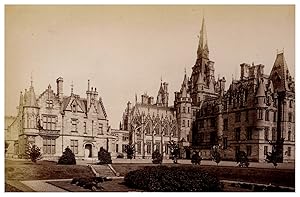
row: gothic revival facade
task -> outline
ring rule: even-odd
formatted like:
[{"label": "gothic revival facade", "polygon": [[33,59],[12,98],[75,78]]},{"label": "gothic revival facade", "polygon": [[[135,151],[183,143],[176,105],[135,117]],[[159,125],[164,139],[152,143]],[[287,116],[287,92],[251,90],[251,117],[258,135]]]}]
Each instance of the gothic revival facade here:
[{"label": "gothic revival facade", "polygon": [[88,88],[86,92],[86,98],[80,98],[80,96],[73,93],[73,87],[69,96],[65,96],[63,90],[63,78],[59,77],[56,81],[57,85],[57,90],[55,93],[49,84],[48,88],[37,97],[36,96],[32,83],[28,90],[25,89],[25,93],[20,95],[20,100],[18,108],[18,115],[8,127],[6,133],[6,141],[9,145],[6,154],[7,157],[17,157],[21,158],[25,156],[26,145],[34,144],[41,148],[42,154],[44,159],[56,159],[61,156],[65,148],[69,146],[77,158],[87,158],[96,157],[101,146],[113,153],[115,147],[114,143],[116,138],[111,132],[108,125],[108,121],[104,106],[101,97],[98,98],[98,93],[96,89],[90,88],[90,84],[88,81]]},{"label": "gothic revival facade", "polygon": [[153,98],[143,94],[141,103],[136,103],[132,108],[129,101],[123,117],[122,129],[129,131],[131,143],[136,144],[138,155],[144,157],[148,155],[155,149],[159,149],[164,155],[168,157],[167,141],[172,139],[178,142],[181,148],[181,157],[189,159],[191,150],[199,150],[203,158],[210,159],[210,152],[213,145],[220,145],[223,160],[235,160],[237,151],[246,151],[250,160],[264,162],[266,153],[271,151],[273,144],[283,137],[282,156],[282,162],[294,162],[295,156],[295,83],[288,70],[283,51],[277,54],[270,76],[264,73],[264,64],[250,65],[245,63],[241,64],[241,75],[239,80],[233,80],[228,90],[225,90],[225,78],[214,79],[214,62],[210,60],[205,22],[203,17],[197,53],[197,59],[189,79],[185,74],[180,91],[175,93],[174,106],[168,106],[168,96],[167,89],[162,83],[159,91],[156,104],[153,103]]}]

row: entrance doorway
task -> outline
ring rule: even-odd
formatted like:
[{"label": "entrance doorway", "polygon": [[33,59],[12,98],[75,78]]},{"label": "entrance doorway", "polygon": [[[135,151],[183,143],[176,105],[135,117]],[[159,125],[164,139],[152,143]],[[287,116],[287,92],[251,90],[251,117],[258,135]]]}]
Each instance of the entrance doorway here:
[{"label": "entrance doorway", "polygon": [[91,158],[92,156],[92,145],[90,144],[86,144],[85,147],[85,158]]},{"label": "entrance doorway", "polygon": [[186,151],[186,159],[190,159],[190,155],[191,153],[190,149],[187,148]]}]

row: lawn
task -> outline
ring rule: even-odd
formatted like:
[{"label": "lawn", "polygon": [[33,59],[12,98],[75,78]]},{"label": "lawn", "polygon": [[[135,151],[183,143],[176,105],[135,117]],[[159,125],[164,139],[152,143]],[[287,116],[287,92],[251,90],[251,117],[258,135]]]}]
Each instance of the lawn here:
[{"label": "lawn", "polygon": [[[265,184],[270,184],[274,185],[291,187],[295,187],[295,170],[274,169],[256,168],[241,168],[237,167],[215,166],[195,166],[195,167],[215,175],[221,180],[227,180],[238,181],[258,183]],[[143,168],[146,166],[151,166],[156,164],[113,164],[114,169],[118,172],[123,176],[128,172],[134,170]],[[165,165],[188,165],[186,164],[162,164]]]},{"label": "lawn", "polygon": [[88,177],[93,176],[92,172],[87,166],[77,165],[57,165],[56,162],[44,161],[39,161],[35,164],[29,161],[16,161],[7,160],[5,163],[5,180],[16,180],[20,181],[25,180],[36,180],[59,179],[67,179],[77,177]]}]

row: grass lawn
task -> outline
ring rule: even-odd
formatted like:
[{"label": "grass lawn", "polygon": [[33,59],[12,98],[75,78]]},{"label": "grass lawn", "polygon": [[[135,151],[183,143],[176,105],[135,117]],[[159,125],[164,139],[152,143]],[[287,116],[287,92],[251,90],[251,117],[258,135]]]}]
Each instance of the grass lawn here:
[{"label": "grass lawn", "polygon": [[87,166],[77,165],[57,165],[56,162],[43,161],[39,161],[35,164],[29,161],[19,161],[5,160],[5,180],[16,180],[20,181],[25,180],[35,180],[58,179],[67,179],[77,177],[88,177],[93,176],[92,172]]},{"label": "grass lawn", "polygon": [[[193,166],[215,175],[221,180],[227,180],[238,181],[258,183],[265,184],[269,184],[281,186],[295,187],[295,170],[276,169],[254,168],[241,168],[237,167],[217,166]],[[112,164],[115,170],[121,174],[121,176],[124,176],[130,171],[143,168],[146,166],[152,166],[157,164]],[[162,164],[170,166],[174,165],[189,165],[187,164]]]}]

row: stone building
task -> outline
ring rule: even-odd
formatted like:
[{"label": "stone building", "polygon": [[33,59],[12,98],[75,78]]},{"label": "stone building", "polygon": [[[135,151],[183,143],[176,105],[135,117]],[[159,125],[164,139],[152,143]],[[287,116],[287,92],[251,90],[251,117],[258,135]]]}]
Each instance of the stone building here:
[{"label": "stone building", "polygon": [[[191,150],[198,150],[204,159],[211,159],[210,152],[213,145],[220,145],[223,160],[235,160],[237,151],[246,151],[250,160],[264,162],[266,153],[271,151],[272,145],[277,139],[284,138],[282,162],[295,162],[295,85],[293,77],[289,73],[283,52],[278,52],[270,75],[264,74],[264,64],[250,65],[245,63],[241,64],[241,75],[239,80],[233,80],[226,92],[225,87],[226,81],[224,77],[216,79],[214,75],[214,63],[209,57],[209,50],[204,17],[200,33],[196,62],[192,69],[190,79],[185,75],[180,91],[175,93],[174,105],[168,107],[168,94],[163,91],[168,89],[162,83],[159,91],[156,104],[153,103],[153,98],[142,94],[142,103],[137,103],[132,107],[129,101],[123,117],[122,129],[130,132],[130,143],[134,143],[139,151],[138,155],[145,156],[144,151],[155,150],[154,144],[163,144],[158,146],[161,152],[167,155],[166,145],[168,140],[168,132],[162,131],[163,126],[165,121],[172,124],[172,138],[180,144],[182,158],[189,158]],[[152,126],[146,132],[148,124]],[[164,134],[157,137],[157,133]],[[155,125],[161,125],[156,129]],[[154,131],[159,128],[160,132]]]},{"label": "stone building", "polygon": [[145,94],[141,95],[141,102],[137,102],[137,97],[134,106],[129,101],[123,114],[123,118],[120,126],[122,130],[129,131],[129,144],[135,144],[135,152],[136,150],[135,158],[151,158],[153,150],[158,150],[162,153],[165,158],[169,158],[170,154],[168,145],[167,145],[170,140],[178,141],[180,137],[177,126],[176,113],[173,107],[168,107],[168,85],[165,81],[164,83],[161,82],[157,97],[156,103],[154,103],[154,98]]},{"label": "stone building", "polygon": [[77,158],[89,158],[96,157],[101,146],[109,151],[114,152],[116,137],[112,135],[108,125],[108,121],[104,106],[101,97],[98,98],[98,93],[96,88],[90,87],[89,80],[85,98],[81,98],[80,96],[73,93],[73,86],[71,90],[71,95],[64,95],[63,88],[63,78],[60,77],[56,80],[57,86],[55,93],[50,84],[40,95],[36,96],[32,82],[28,90],[25,89],[24,96],[21,91],[17,115],[7,129],[6,134],[6,141],[9,145],[6,157],[24,157],[27,144],[35,144],[40,148],[44,159],[56,159],[61,156],[65,148],[69,147],[73,152]]}]

